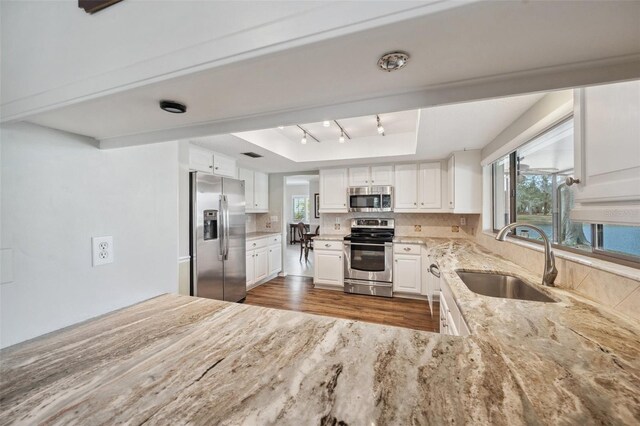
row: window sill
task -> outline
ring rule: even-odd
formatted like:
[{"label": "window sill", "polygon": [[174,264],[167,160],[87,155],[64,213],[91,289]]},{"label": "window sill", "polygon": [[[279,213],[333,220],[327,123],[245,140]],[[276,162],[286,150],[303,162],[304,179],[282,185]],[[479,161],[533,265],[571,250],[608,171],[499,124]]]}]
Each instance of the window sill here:
[{"label": "window sill", "polygon": [[[566,260],[607,272],[625,277],[634,280],[640,281],[640,269],[634,268],[579,254],[554,248],[553,251],[556,258]],[[508,238],[505,242],[511,243],[519,246],[543,253],[545,248],[541,245],[512,238]],[[482,233],[495,239],[496,233],[489,230],[483,230]]]}]

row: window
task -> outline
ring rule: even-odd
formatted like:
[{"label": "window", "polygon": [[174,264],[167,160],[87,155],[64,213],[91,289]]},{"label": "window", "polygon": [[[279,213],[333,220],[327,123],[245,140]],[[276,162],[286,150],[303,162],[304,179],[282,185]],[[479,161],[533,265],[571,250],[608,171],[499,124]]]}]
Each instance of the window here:
[{"label": "window", "polygon": [[[493,203],[493,224],[496,231],[509,223],[518,222],[532,224],[542,229],[556,246],[607,257],[620,257],[633,262],[640,262],[640,227],[581,223],[572,221],[570,215],[574,202],[572,189],[566,185],[565,179],[574,174],[573,118],[561,122],[527,142],[514,152],[494,162],[492,171]],[[528,240],[541,241],[541,236],[535,231],[525,228],[516,228],[514,235]]]},{"label": "window", "polygon": [[292,196],[292,206],[293,212],[292,217],[295,222],[308,222],[309,218],[309,207],[310,203],[309,201],[309,197],[305,196]]}]

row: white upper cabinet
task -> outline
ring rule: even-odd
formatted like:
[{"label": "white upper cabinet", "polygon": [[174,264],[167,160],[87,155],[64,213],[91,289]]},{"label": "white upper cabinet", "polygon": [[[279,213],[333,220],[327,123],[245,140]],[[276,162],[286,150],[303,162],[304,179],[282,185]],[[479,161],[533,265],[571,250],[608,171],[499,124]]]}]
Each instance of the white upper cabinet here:
[{"label": "white upper cabinet", "polygon": [[220,154],[214,153],[213,156],[213,173],[217,175],[234,178],[236,178],[237,169],[236,164],[236,160],[234,159]]},{"label": "white upper cabinet", "polygon": [[349,186],[369,186],[370,184],[369,167],[356,167],[352,168],[349,168],[348,172],[349,174]]},{"label": "white upper cabinet", "polygon": [[441,176],[442,172],[440,162],[435,162],[433,163],[424,163],[419,165],[419,203],[420,201],[419,209],[441,209],[442,205]]},{"label": "white upper cabinet", "polygon": [[404,164],[395,166],[395,185],[394,190],[395,206],[394,211],[400,211],[404,210],[415,211],[418,207],[418,164]]},{"label": "white upper cabinet", "polygon": [[347,204],[347,190],[348,184],[347,173],[347,169],[322,169],[320,172],[320,196],[320,202],[319,211],[322,213],[345,213],[348,211]]},{"label": "white upper cabinet", "polygon": [[268,174],[260,172],[254,172],[254,202],[255,210],[261,212],[267,212],[269,208],[269,193]]},{"label": "white upper cabinet", "polygon": [[576,206],[572,209],[571,218],[576,221],[636,225],[640,225],[640,81],[626,82],[574,90],[574,149],[575,179],[579,179],[579,183],[573,183]]},{"label": "white upper cabinet", "polygon": [[239,168],[238,171],[238,179],[245,181],[245,202],[246,208],[244,209],[248,212],[252,210],[254,206],[254,172],[250,170]]},{"label": "white upper cabinet", "polygon": [[442,167],[440,162],[432,162],[434,163],[411,164],[397,165],[395,168],[395,188],[394,186],[395,207],[394,211],[399,212],[433,212],[442,211]]},{"label": "white upper cabinet", "polygon": [[349,174],[349,186],[382,186],[393,185],[393,165],[383,165],[385,166],[357,167],[349,168],[348,172]]},{"label": "white upper cabinet", "polygon": [[191,145],[189,148],[189,168],[193,171],[197,171],[210,174],[213,173],[213,155],[211,151]]},{"label": "white upper cabinet", "polygon": [[238,171],[238,178],[245,181],[245,211],[251,213],[268,212],[269,206],[269,197],[268,174],[262,173],[240,168]]},{"label": "white upper cabinet", "polygon": [[370,175],[371,179],[371,184],[378,186],[386,186],[394,184],[394,169],[392,165],[386,165],[382,166],[372,166]]},{"label": "white upper cabinet", "polygon": [[453,213],[466,214],[480,214],[482,211],[482,178],[481,157],[480,150],[471,150],[467,151],[454,152],[448,162],[448,175],[449,211]]}]

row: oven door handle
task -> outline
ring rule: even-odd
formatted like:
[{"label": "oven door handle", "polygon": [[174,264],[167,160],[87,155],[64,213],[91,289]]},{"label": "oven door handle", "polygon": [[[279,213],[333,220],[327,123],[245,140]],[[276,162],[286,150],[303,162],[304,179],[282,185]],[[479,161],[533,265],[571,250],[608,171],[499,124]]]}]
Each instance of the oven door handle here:
[{"label": "oven door handle", "polygon": [[386,242],[382,244],[372,243],[364,243],[352,242],[344,241],[344,244],[347,245],[351,245],[370,246],[377,246],[377,247],[381,246],[388,247],[392,247],[392,244],[394,243],[390,243]]}]

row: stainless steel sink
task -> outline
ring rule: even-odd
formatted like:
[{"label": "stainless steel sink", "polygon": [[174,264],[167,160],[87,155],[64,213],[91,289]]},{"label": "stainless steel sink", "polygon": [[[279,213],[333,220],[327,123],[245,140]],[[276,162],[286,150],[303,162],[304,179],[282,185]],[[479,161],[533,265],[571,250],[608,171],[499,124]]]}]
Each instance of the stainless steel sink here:
[{"label": "stainless steel sink", "polygon": [[513,276],[500,274],[481,272],[469,272],[457,271],[457,273],[468,288],[475,293],[487,296],[511,299],[524,300],[542,302],[556,302],[554,300],[525,282],[518,278]]}]

